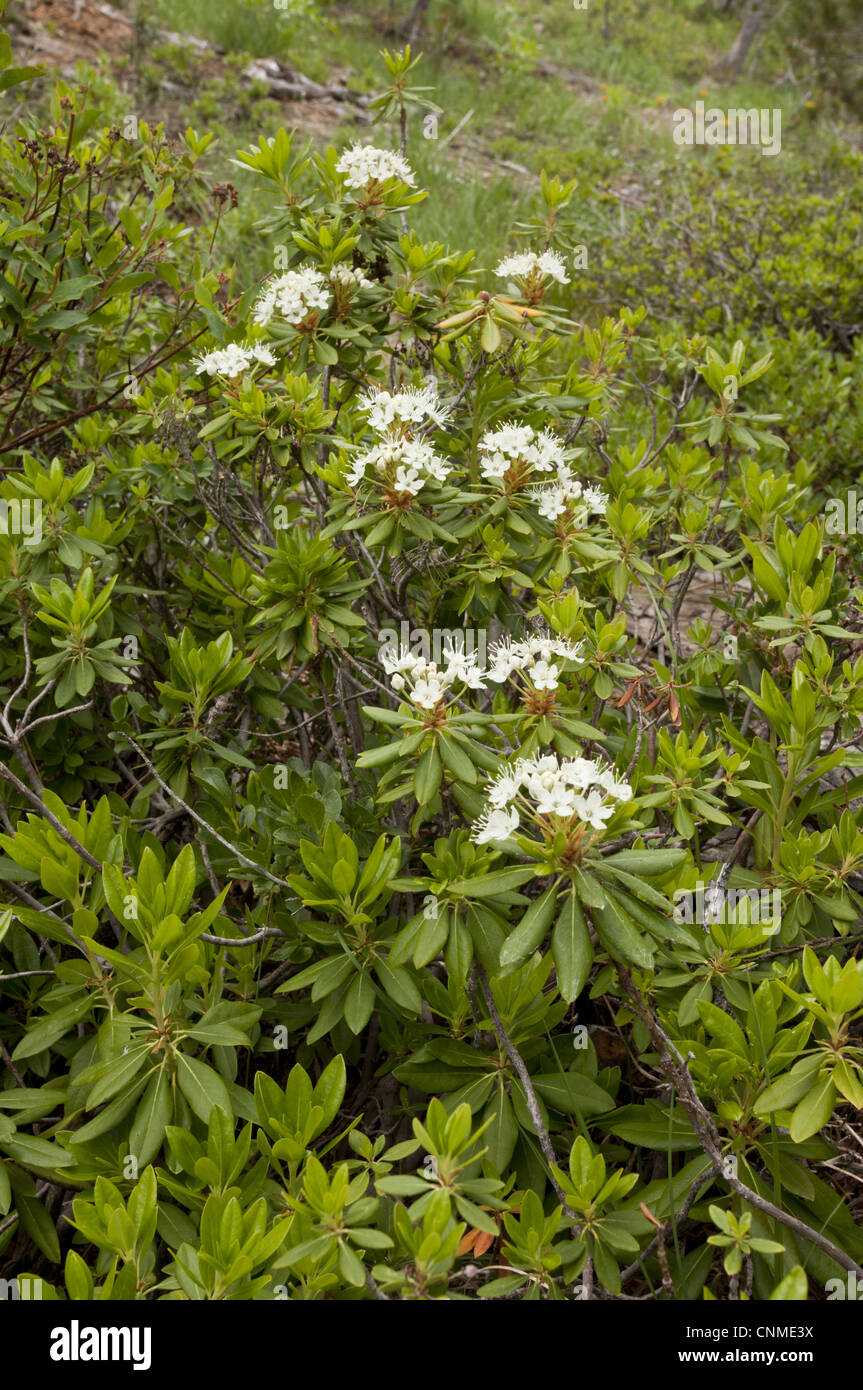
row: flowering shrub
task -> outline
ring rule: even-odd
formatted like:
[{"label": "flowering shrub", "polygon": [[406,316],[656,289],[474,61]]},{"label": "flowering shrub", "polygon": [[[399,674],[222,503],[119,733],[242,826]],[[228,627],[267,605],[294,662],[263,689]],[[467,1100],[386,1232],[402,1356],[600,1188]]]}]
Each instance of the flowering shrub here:
[{"label": "flowering shrub", "polygon": [[[178,147],[142,122],[135,144],[121,139],[80,91],[57,79],[49,112],[11,119],[0,135],[0,401],[3,447],[0,912],[0,1260],[13,1273],[38,1272],[52,1298],[119,1299],[738,1298],[807,1297],[863,1261],[859,1202],[839,1175],[863,1089],[861,605],[859,544],[824,527],[811,461],[787,458],[784,411],[802,411],[791,362],[778,375],[740,331],[650,333],[640,304],[584,324],[567,316],[572,249],[560,219],[573,188],[543,176],[530,244],[490,267],[479,251],[421,239],[411,218],[425,191],[401,147],[358,145],[313,157],[282,130],[237,157],[261,186],[274,269],[262,282],[207,250],[230,195],[196,172],[206,142],[191,131]],[[392,83],[370,109],[388,120],[419,104],[409,52],[386,56]],[[675,908],[708,892],[705,921]]]}]

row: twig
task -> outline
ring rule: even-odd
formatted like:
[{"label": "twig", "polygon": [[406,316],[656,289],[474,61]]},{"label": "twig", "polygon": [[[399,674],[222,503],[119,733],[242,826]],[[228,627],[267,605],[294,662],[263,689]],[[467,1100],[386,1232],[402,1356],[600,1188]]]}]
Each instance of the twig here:
[{"label": "twig", "polygon": [[91,867],[101,871],[102,865],[95,857],[91,855],[47,808],[38,796],[16,777],[4,763],[0,760],[0,777],[14,786],[16,790],[28,800],[53,827],[65,842]]},{"label": "twig", "polygon": [[749,1204],[824,1251],[843,1268],[863,1278],[863,1268],[828,1238],[789,1213],[785,1212],[724,1170],[721,1137],[711,1116],[701,1101],[685,1061],[652,1012],[636,986],[630,971],[617,963],[618,976],[639,1017],[647,1027],[659,1055],[662,1067],[686,1109],[702,1149],[711,1160],[716,1174],[724,1179],[735,1193]]},{"label": "twig", "polygon": [[566,1215],[571,1221],[578,1222],[578,1217],[568,1206],[565,1194],[554,1174],[557,1161],[548,1132],[543,1122],[536,1094],[524,1061],[509,1037],[498,1013],[485,969],[480,964],[478,971],[481,987],[496,1035],[516,1070],[524,1090],[527,1107],[550,1171],[551,1182]]},{"label": "twig", "polygon": [[[150,773],[165,793],[169,796],[190,815],[195,822],[200,825],[222,845],[238,858],[242,863],[251,868],[276,885],[292,892],[291,885],[250,859],[223,837],[202,817],[180,797],[170,787],[160,776],[154,766],[138,743],[124,730],[115,735],[126,739],[139,755]],[[247,944],[252,938],[242,939],[241,944]]]}]

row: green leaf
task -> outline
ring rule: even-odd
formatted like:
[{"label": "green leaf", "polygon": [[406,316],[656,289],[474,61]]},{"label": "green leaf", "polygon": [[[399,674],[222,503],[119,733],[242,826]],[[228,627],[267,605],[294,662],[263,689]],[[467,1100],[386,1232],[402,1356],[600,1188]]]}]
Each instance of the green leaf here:
[{"label": "green leaf", "polygon": [[614,1108],[614,1097],[589,1078],[578,1073],[561,1071],[549,1074],[535,1075],[532,1079],[535,1088],[553,1108],[565,1114],[580,1114],[590,1115],[606,1113]]},{"label": "green leaf", "polygon": [[655,850],[636,850],[620,851],[602,860],[604,865],[613,866],[633,875],[648,878],[664,876],[682,866],[688,858],[687,850],[679,849],[657,849]]},{"label": "green leaf", "polygon": [[813,1055],[795,1064],[791,1071],[775,1080],[755,1102],[753,1108],[755,1115],[764,1116],[776,1111],[789,1109],[805,1096],[814,1085],[821,1061],[820,1055]]},{"label": "green leaf", "polygon": [[92,1276],[86,1263],[76,1251],[70,1249],[67,1253],[64,1271],[65,1284],[69,1298],[74,1301],[92,1301],[94,1288]]},{"label": "green leaf", "polygon": [[558,890],[555,883],[532,903],[515,928],[503,943],[500,953],[500,967],[517,964],[528,958],[541,943],[553,919]]},{"label": "green leaf", "polygon": [[339,1271],[348,1284],[358,1288],[365,1284],[365,1267],[359,1258],[346,1242],[341,1242],[339,1248]]},{"label": "green leaf", "polygon": [[439,742],[439,749],[441,758],[448,771],[461,781],[474,785],[477,780],[477,774],[473,764],[467,755],[454,739],[442,735]]},{"label": "green leaf", "polygon": [[4,1141],[2,1146],[9,1156],[23,1165],[43,1169],[57,1169],[74,1164],[74,1158],[58,1146],[40,1138],[21,1132],[16,1132],[15,1137]]},{"label": "green leaf", "polygon": [[345,1020],[353,1033],[358,1034],[366,1027],[375,1007],[376,997],[374,986],[366,973],[357,973],[351,983],[345,996],[344,1013]]},{"label": "green leaf", "polygon": [[12,1060],[18,1061],[35,1055],[45,1050],[74,1029],[75,1024],[90,1011],[91,1003],[90,997],[86,995],[48,1016],[35,1026],[29,1029],[12,1054]]},{"label": "green leaf", "polygon": [[783,1278],[770,1295],[769,1301],[806,1301],[808,1296],[808,1281],[806,1273],[802,1266],[797,1265]]},{"label": "green leaf", "polygon": [[413,782],[415,795],[419,805],[425,805],[431,802],[437,793],[442,779],[442,768],[439,756],[435,748],[431,746],[422,756],[415,772]]},{"label": "green leaf", "polygon": [[795,1143],[799,1143],[819,1132],[830,1121],[836,1101],[836,1090],[831,1076],[821,1076],[812,1088],[797,1106],[793,1114],[790,1127],[790,1137]]},{"label": "green leaf", "polygon": [[58,1236],[52,1219],[42,1202],[35,1197],[18,1195],[15,1201],[22,1228],[44,1254],[54,1263],[59,1264],[61,1260],[61,1254]]},{"label": "green leaf", "polygon": [[587,982],[594,955],[591,939],[581,906],[575,894],[571,892],[567,897],[553,929],[551,941],[551,949],[557,975],[558,984],[562,997],[571,1004],[578,996]]},{"label": "green leaf", "polygon": [[161,1066],[151,1079],[142,1097],[129,1133],[128,1152],[136,1157],[140,1169],[151,1163],[161,1148],[166,1127],[170,1122],[173,1110],[173,1102],[170,1083],[166,1067]]},{"label": "green leaf", "polygon": [[344,1097],[346,1086],[346,1068],[344,1058],[338,1053],[325,1068],[314,1088],[313,1097],[313,1104],[321,1108],[323,1115],[320,1132],[329,1127],[336,1115]]},{"label": "green leaf", "polygon": [[681,1106],[675,1106],[672,1121],[670,1125],[668,1108],[652,1100],[642,1105],[635,1104],[621,1107],[609,1121],[600,1121],[601,1127],[628,1143],[652,1149],[676,1151],[699,1148],[699,1142],[685,1111]]},{"label": "green leaf", "polygon": [[437,913],[427,919],[423,919],[413,952],[413,962],[419,970],[437,957],[447,941],[450,929],[450,913],[445,907],[439,907]]},{"label": "green leaf", "polygon": [[500,1175],[505,1173],[511,1160],[519,1132],[510,1099],[502,1085],[498,1085],[484,1112],[483,1121],[491,1121],[483,1136],[483,1142],[487,1148],[487,1158]]},{"label": "green leaf", "polygon": [[131,1048],[127,1053],[109,1063],[90,1068],[78,1077],[78,1084],[85,1084],[97,1071],[102,1073],[92,1086],[87,1096],[86,1109],[92,1109],[108,1100],[132,1081],[148,1060],[149,1050],[145,1043]]},{"label": "green leaf", "polygon": [[653,946],[641,934],[633,921],[609,896],[602,908],[592,907],[593,922],[601,944],[613,959],[648,969],[653,964]]},{"label": "green leaf", "polygon": [[229,1116],[233,1114],[233,1110],[228,1092],[223,1080],[210,1066],[184,1053],[177,1053],[177,1078],[180,1089],[192,1110],[202,1121],[207,1122],[213,1105],[217,1105]]},{"label": "green leaf", "polygon": [[470,898],[481,898],[511,892],[535,876],[536,870],[531,866],[503,869],[470,879],[459,879],[449,884],[449,890],[452,895]]}]

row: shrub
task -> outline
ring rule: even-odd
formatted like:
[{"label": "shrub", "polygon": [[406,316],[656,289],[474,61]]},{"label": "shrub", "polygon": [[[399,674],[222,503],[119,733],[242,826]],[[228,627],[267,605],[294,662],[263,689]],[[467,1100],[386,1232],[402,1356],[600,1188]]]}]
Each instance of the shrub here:
[{"label": "shrub", "polygon": [[[410,231],[422,191],[404,149],[310,152],[283,130],[237,156],[270,193],[264,226],[274,270],[263,286],[191,249],[213,244],[194,165],[205,144],[191,131],[177,148],[143,125],[128,143],[61,82],[44,132],[24,117],[2,133],[4,482],[2,736],[2,935],[4,1080],[0,1096],[0,1251],[15,1271],[39,1270],[49,1297],[118,1299],[589,1298],[639,1287],[694,1298],[805,1292],[860,1265],[863,1237],[830,1165],[863,1098],[863,967],[854,952],[861,909],[860,713],[863,702],[856,550],[818,515],[808,460],[787,463],[780,408],[796,391],[793,363],[779,377],[745,337],[649,336],[641,305],[581,326],[564,312],[569,260],[541,240],[497,267]],[[392,85],[376,109],[386,115],[415,99],[408,54],[387,56]],[[543,177],[543,214],[553,220],[573,190]]]}]

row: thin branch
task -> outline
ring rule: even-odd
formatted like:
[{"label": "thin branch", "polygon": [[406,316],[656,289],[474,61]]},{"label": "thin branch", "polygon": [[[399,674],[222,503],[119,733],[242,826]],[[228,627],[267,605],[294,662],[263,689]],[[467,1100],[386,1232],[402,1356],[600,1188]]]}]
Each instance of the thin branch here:
[{"label": "thin branch", "polygon": [[498,1012],[485,969],[480,964],[478,971],[481,986],[492,1023],[498,1039],[516,1070],[523,1088],[528,1109],[550,1172],[551,1181],[559,1201],[567,1217],[577,1223],[580,1218],[569,1208],[565,1194],[554,1174],[557,1161],[548,1132],[543,1121],[537,1097],[524,1061],[509,1037]]},{"label": "thin branch", "polygon": [[635,1011],[647,1027],[659,1055],[662,1067],[686,1109],[702,1148],[713,1164],[714,1170],[747,1203],[827,1253],[838,1265],[863,1279],[863,1268],[828,1238],[791,1214],[784,1211],[723,1169],[722,1141],[713,1119],[701,1101],[685,1061],[654,1015],[637,988],[629,970],[618,963],[617,973]]},{"label": "thin branch", "polygon": [[[245,865],[251,868],[276,885],[294,892],[290,884],[267,870],[249,858],[217,832],[213,827],[179,796],[170,787],[160,776],[152,763],[138,743],[126,731],[118,732],[116,736],[124,738],[138,753],[148,770],[164,792],[189,814],[192,819],[203,828]],[[241,944],[248,944],[249,939],[242,940]]]}]

